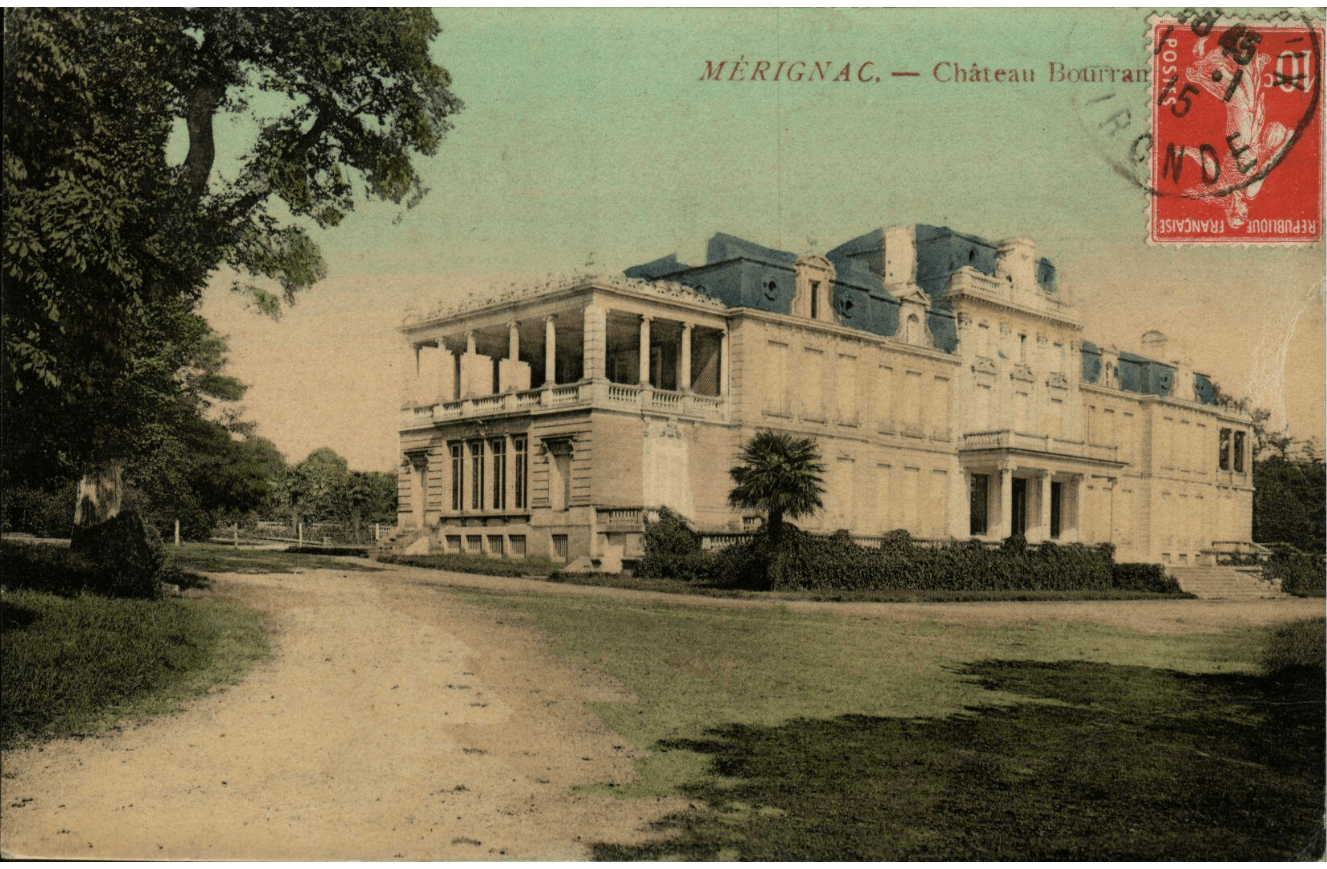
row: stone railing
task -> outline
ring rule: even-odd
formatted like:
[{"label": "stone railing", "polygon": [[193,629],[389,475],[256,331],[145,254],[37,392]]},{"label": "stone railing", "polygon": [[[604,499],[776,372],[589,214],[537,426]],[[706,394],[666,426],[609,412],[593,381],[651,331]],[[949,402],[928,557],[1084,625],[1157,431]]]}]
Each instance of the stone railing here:
[{"label": "stone railing", "polygon": [[1012,284],[977,271],[969,267],[964,267],[955,272],[951,277],[945,294],[969,294],[997,299],[1001,302],[1063,318],[1069,318],[1070,305],[1056,296],[1044,292],[1028,293],[1016,293]]},{"label": "stone railing", "polygon": [[599,507],[596,512],[599,526],[606,530],[638,530],[643,529],[645,521],[657,521],[659,513],[659,508],[649,507]]},{"label": "stone railing", "polygon": [[403,411],[401,429],[425,428],[442,422],[505,414],[534,413],[585,407],[627,409],[722,421],[727,416],[728,402],[723,396],[705,396],[628,384],[611,383],[606,381],[582,381],[525,391],[475,397],[407,408]]}]

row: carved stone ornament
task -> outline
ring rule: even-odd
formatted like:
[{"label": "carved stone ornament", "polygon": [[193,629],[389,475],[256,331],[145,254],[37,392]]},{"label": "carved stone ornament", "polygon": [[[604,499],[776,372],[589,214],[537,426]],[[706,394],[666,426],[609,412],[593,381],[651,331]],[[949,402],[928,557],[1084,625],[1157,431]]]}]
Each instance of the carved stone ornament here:
[{"label": "carved stone ornament", "polygon": [[1010,375],[1012,379],[1029,382],[1033,382],[1035,378],[1030,368],[1026,364],[1018,363],[1014,367]]},{"label": "carved stone ornament", "polygon": [[997,367],[994,361],[988,357],[978,357],[973,363],[971,367],[974,373],[994,376],[997,372]]},{"label": "carved stone ornament", "polygon": [[1057,372],[1050,375],[1047,379],[1047,386],[1055,388],[1067,389],[1069,385],[1068,379],[1062,374]]}]

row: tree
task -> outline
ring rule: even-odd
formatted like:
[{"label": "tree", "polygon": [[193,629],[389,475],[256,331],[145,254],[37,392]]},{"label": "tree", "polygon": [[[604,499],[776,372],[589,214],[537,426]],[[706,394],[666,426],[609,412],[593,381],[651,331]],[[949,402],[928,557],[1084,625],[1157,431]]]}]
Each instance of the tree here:
[{"label": "tree", "polygon": [[292,512],[292,521],[296,523],[307,519],[324,520],[334,518],[336,495],[346,487],[350,476],[346,460],[330,448],[324,447],[315,450],[305,459],[290,469],[285,486],[288,504]]},{"label": "tree", "polygon": [[782,540],[784,517],[796,518],[813,514],[822,507],[824,466],[821,462],[816,441],[812,438],[796,438],[789,434],[767,430],[759,432],[743,446],[740,457],[742,464],[729,470],[735,485],[729,495],[729,503],[740,509],[759,509],[767,512],[767,525],[772,544]]},{"label": "tree", "polygon": [[[425,192],[413,159],[434,154],[461,103],[450,93],[448,73],[431,61],[427,47],[440,28],[425,9],[156,9],[17,9],[5,13],[3,381],[0,386],[7,432],[5,478],[73,471],[107,499],[92,511],[100,518],[118,509],[120,469],[162,403],[138,406],[136,380],[144,373],[174,377],[173,355],[198,335],[188,320],[204,288],[222,266],[235,273],[234,287],[273,315],[324,275],[325,267],[309,230],[335,227],[362,196],[411,205]],[[213,123],[224,115],[241,115],[261,125],[255,140],[220,173]],[[180,163],[169,161],[169,139],[177,129],[188,142]]]}]

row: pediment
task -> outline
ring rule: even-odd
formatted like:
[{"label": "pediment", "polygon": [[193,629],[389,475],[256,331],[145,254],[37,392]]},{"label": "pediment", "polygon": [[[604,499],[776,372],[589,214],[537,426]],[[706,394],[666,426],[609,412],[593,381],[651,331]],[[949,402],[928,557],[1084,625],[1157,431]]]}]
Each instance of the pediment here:
[{"label": "pediment", "polygon": [[928,306],[930,301],[929,297],[919,286],[912,285],[894,293],[900,303],[913,303]]},{"label": "pediment", "polygon": [[994,361],[987,357],[977,357],[971,367],[972,371],[977,374],[984,374],[994,376],[997,372],[997,367]]},{"label": "pediment", "polygon": [[1067,389],[1069,385],[1068,379],[1062,374],[1057,372],[1052,374],[1048,377],[1046,382],[1048,387],[1063,389]]},{"label": "pediment", "polygon": [[1035,378],[1030,368],[1025,364],[1020,363],[1015,365],[1009,376],[1013,379],[1028,382],[1033,382]]}]

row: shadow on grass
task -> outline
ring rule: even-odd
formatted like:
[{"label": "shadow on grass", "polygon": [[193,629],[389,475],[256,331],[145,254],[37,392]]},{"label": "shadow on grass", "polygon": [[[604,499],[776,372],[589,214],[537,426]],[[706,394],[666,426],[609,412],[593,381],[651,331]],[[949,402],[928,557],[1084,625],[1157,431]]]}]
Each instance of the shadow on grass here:
[{"label": "shadow on grass", "polygon": [[702,739],[661,743],[657,750],[684,749],[712,756],[710,775],[684,789],[696,807],[659,823],[670,837],[640,846],[595,845],[596,859],[895,860],[1157,860],[1317,859],[1323,854],[1324,694],[1322,669],[1298,668],[1273,677],[1206,675],[1082,662],[986,661],[961,671],[991,690],[1023,696],[1015,706],[981,706],[944,719],[903,719],[848,715],[830,720],[797,720],[775,727],[730,724],[713,729]]}]

